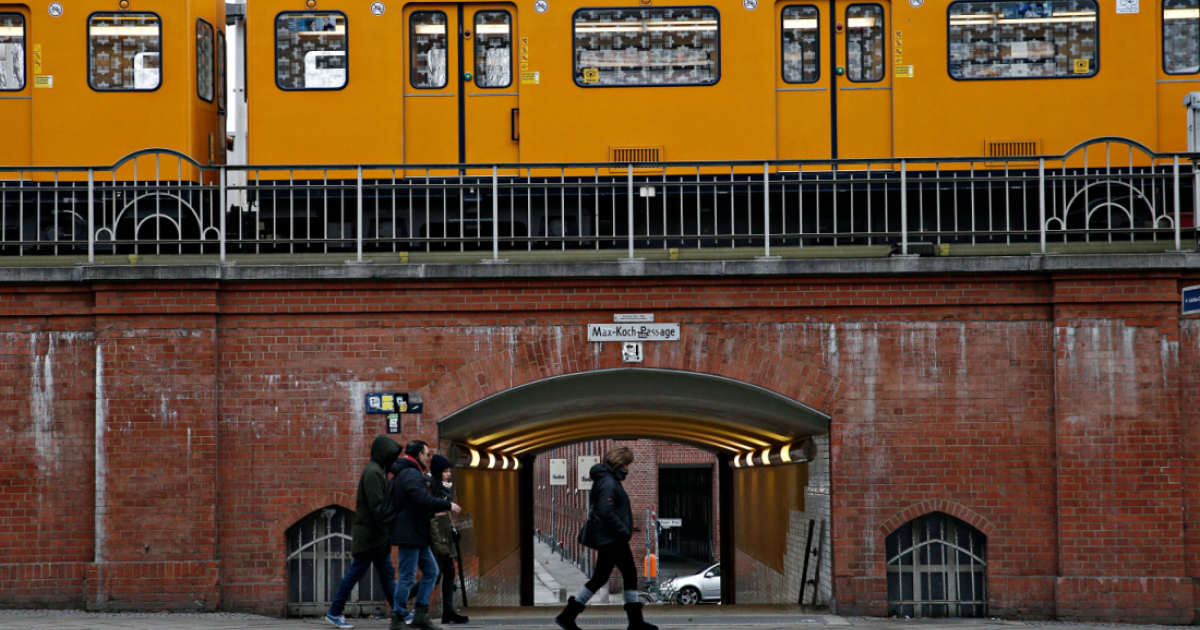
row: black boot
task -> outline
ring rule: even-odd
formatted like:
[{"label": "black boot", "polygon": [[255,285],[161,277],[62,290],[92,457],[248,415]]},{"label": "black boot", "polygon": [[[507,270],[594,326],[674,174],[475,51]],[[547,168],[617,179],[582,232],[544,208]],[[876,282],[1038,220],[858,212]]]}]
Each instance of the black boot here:
[{"label": "black boot", "polygon": [[441,628],[433,623],[428,614],[428,606],[416,606],[415,613],[411,625],[412,628],[418,628],[422,630],[441,630]]},{"label": "black boot", "polygon": [[566,608],[555,618],[556,624],[563,630],[582,630],[576,623],[576,619],[581,612],[585,609],[585,604],[579,603],[573,595],[568,600]]},{"label": "black boot", "polygon": [[443,615],[441,621],[445,624],[465,624],[469,622],[469,617],[465,615],[461,615],[451,608],[443,611]]},{"label": "black boot", "polygon": [[643,615],[643,603],[625,603],[624,608],[629,620],[628,630],[659,630],[657,626],[645,622]]}]

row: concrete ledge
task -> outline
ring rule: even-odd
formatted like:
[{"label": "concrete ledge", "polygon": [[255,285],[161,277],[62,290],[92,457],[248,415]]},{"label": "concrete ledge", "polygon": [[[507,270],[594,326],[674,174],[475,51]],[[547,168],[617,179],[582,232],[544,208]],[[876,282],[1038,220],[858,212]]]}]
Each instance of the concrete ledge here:
[{"label": "concrete ledge", "polygon": [[336,280],[470,280],[612,278],[898,275],[1085,272],[1128,271],[1181,271],[1200,268],[1200,254],[1189,252],[1162,253],[890,258],[850,258],[692,261],[664,261],[642,260],[491,264],[474,263],[345,265],[339,264],[220,265],[215,263],[160,265],[104,265],[0,267],[0,284],[147,281],[206,281],[243,282]]}]

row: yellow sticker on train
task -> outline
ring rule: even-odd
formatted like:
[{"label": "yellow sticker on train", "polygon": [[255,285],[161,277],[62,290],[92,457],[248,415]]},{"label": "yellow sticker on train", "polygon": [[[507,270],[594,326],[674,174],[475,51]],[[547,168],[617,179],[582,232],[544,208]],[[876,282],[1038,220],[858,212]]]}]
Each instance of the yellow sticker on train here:
[{"label": "yellow sticker on train", "polygon": [[521,72],[521,84],[539,84],[539,71],[534,71],[532,72]]},{"label": "yellow sticker on train", "polygon": [[42,73],[42,44],[33,44],[33,66],[35,75]]},{"label": "yellow sticker on train", "polygon": [[895,78],[913,78],[913,65],[896,65],[894,74]]},{"label": "yellow sticker on train", "polygon": [[34,80],[34,88],[53,88],[53,75],[35,75]]},{"label": "yellow sticker on train", "polygon": [[1090,59],[1075,59],[1073,62],[1073,70],[1075,74],[1086,74],[1090,72]]},{"label": "yellow sticker on train", "polygon": [[584,68],[582,72],[583,82],[587,84],[599,83],[599,68]]}]

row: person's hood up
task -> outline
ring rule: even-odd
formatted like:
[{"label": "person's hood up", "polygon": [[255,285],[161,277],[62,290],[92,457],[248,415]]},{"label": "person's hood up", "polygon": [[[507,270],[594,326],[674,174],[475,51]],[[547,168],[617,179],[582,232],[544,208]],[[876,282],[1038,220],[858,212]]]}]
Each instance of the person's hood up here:
[{"label": "person's hood up", "polygon": [[402,447],[390,437],[380,435],[375,438],[371,447],[371,460],[378,464],[386,471],[395,463],[402,451]]},{"label": "person's hood up", "polygon": [[391,474],[397,474],[407,468],[411,468],[417,470],[420,474],[422,471],[421,467],[414,461],[406,457],[398,458],[395,463],[391,468]]},{"label": "person's hood up", "polygon": [[601,463],[597,463],[590,469],[589,474],[593,482],[598,481],[602,476],[609,475],[614,477],[619,481],[623,481],[627,474],[627,469],[622,467],[613,471],[607,464]]}]

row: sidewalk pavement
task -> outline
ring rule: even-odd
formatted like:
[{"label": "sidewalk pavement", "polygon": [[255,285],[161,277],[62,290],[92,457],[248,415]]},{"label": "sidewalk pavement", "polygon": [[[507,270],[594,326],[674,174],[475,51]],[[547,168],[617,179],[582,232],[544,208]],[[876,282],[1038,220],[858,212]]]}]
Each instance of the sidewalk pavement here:
[{"label": "sidewalk pavement", "polygon": [[[564,605],[567,597],[575,595],[586,582],[588,578],[579,568],[569,561],[564,561],[547,543],[538,543],[535,538],[534,544],[535,554],[535,569],[538,578],[535,582],[535,605],[547,605],[560,606]],[[608,604],[608,590],[606,585],[588,602],[592,605],[601,605]],[[558,589],[565,589],[565,595],[560,598]]]}]

